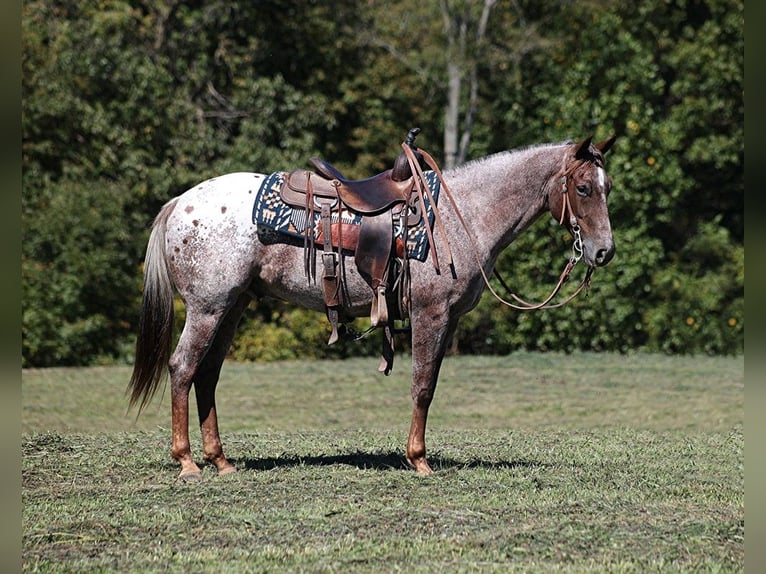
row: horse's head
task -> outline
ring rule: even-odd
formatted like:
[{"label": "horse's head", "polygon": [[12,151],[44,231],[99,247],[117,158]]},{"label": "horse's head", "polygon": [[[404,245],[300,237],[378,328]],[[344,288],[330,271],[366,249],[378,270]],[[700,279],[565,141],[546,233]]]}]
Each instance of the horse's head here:
[{"label": "horse's head", "polygon": [[591,144],[591,137],[570,146],[566,153],[562,171],[557,174],[548,197],[548,204],[552,214],[560,223],[568,228],[575,238],[575,250],[582,249],[582,256],[590,267],[604,266],[613,258],[615,249],[607,205],[607,199],[613,183],[604,168],[604,156],[614,143],[616,135],[608,139],[595,145]]}]

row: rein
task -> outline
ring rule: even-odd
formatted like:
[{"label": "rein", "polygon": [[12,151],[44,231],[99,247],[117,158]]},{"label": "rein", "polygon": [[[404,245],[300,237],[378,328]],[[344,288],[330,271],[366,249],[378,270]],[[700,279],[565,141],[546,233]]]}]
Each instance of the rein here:
[{"label": "rein", "polygon": [[[589,266],[583,279],[574,292],[565,299],[557,303],[550,303],[558,294],[563,285],[567,281],[572,270],[581,259],[583,255],[583,247],[579,224],[572,210],[569,198],[568,179],[577,167],[576,163],[568,169],[563,170],[560,180],[562,186],[561,191],[563,195],[562,210],[559,222],[562,226],[568,212],[570,226],[574,239],[572,250],[572,255],[562,271],[555,286],[549,295],[539,303],[530,303],[514,293],[494,268],[493,273],[498,279],[503,287],[516,303],[507,300],[500,296],[493,287],[479,257],[476,243],[436,162],[424,149],[418,148],[419,152],[428,166],[435,171],[462,227],[468,236],[471,243],[473,253],[484,281],[490,293],[502,304],[517,310],[532,310],[553,309],[561,307],[573,300],[583,289],[589,288],[594,268]],[[411,165],[420,171],[418,161],[409,145],[401,144]],[[447,237],[440,220],[436,219],[440,229],[446,240]],[[453,266],[452,257],[450,252],[450,266]],[[447,240],[447,248],[449,251],[449,241]],[[438,272],[438,263],[435,264]]]}]

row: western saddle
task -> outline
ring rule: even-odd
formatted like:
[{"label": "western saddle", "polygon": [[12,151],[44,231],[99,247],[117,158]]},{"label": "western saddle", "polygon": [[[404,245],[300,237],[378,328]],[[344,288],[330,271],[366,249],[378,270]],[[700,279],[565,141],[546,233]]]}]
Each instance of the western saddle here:
[{"label": "western saddle", "polygon": [[[343,323],[343,308],[348,299],[344,283],[345,271],[343,254],[353,255],[358,272],[371,288],[373,293],[370,316],[371,330],[381,326],[385,333],[380,371],[389,374],[393,364],[393,320],[409,318],[409,267],[407,257],[407,229],[419,223],[424,216],[423,209],[426,194],[436,214],[436,206],[423,174],[421,164],[423,156],[414,143],[420,128],[412,128],[402,144],[403,150],[396,159],[394,167],[367,179],[347,180],[341,172],[322,159],[310,158],[314,171],[299,168],[287,174],[280,190],[281,200],[293,207],[306,211],[306,226],[304,232],[304,265],[308,281],[316,280],[316,249],[318,244],[322,250],[322,286],[327,315],[332,327],[329,345],[339,340],[339,323]],[[343,212],[361,217],[361,225],[348,224]],[[431,231],[426,220],[426,229],[433,257],[437,259]],[[316,214],[320,223],[315,228]],[[395,309],[393,313],[389,311],[389,305]]]}]

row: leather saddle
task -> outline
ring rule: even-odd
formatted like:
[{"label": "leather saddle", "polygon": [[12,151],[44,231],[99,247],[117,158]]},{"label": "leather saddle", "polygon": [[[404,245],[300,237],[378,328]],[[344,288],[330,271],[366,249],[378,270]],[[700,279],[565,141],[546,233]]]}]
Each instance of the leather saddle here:
[{"label": "leather saddle", "polygon": [[369,178],[360,180],[351,180],[344,178],[340,172],[327,162],[319,158],[311,158],[309,161],[316,167],[314,172],[298,169],[287,175],[287,186],[282,188],[281,195],[283,200],[290,205],[305,205],[305,195],[309,192],[309,179],[311,179],[312,191],[315,198],[338,199],[348,210],[361,215],[374,215],[394,208],[409,202],[413,185],[411,175],[400,181],[393,178],[393,168]]},{"label": "leather saddle", "polygon": [[[382,363],[379,370],[388,374],[393,364],[392,320],[408,318],[408,295],[402,287],[409,285],[406,245],[407,228],[419,223],[423,215],[421,202],[415,190],[415,176],[406,154],[402,151],[392,168],[366,179],[350,180],[326,161],[315,157],[309,160],[315,170],[297,169],[287,174],[280,190],[281,199],[290,206],[306,210],[304,237],[304,266],[309,281],[316,278],[315,262],[317,245],[322,249],[322,286],[328,318],[333,328],[328,345],[339,339],[338,325],[344,306],[346,294],[343,284],[344,253],[353,255],[359,273],[373,291],[370,316],[371,328],[384,327],[386,333]],[[395,302],[396,314],[389,314],[389,300],[393,300],[394,285],[400,286]],[[344,211],[359,216],[361,224],[347,224]],[[411,129],[405,144],[416,150],[413,143],[419,129]]]}]

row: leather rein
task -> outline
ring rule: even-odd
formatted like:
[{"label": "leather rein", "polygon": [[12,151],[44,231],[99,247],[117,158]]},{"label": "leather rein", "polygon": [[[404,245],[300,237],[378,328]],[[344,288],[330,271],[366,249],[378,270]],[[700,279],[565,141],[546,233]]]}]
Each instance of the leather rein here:
[{"label": "leather rein", "polygon": [[[570,167],[562,169],[562,174],[559,178],[563,200],[559,224],[563,225],[568,214],[570,229],[574,236],[571,256],[561,273],[555,286],[549,295],[538,303],[530,303],[514,293],[494,268],[493,273],[510,296],[516,303],[504,299],[493,287],[479,257],[476,242],[456,204],[454,197],[446,184],[441,172],[433,157],[421,148],[416,149],[429,167],[435,171],[462,227],[468,236],[482,277],[490,293],[502,304],[517,310],[538,310],[559,308],[570,302],[582,291],[589,288],[594,267],[588,266],[585,276],[574,292],[558,303],[550,303],[558,294],[575,266],[583,257],[583,245],[579,225],[572,209],[569,197],[570,179],[572,174],[580,164],[575,161]],[[411,166],[422,176],[418,162],[411,147],[404,142],[402,146]],[[449,252],[449,240],[437,215],[437,225],[444,236]],[[453,266],[451,251],[448,253],[450,266]],[[430,235],[428,240],[433,244],[433,239]],[[435,264],[438,273],[438,259]]]}]

